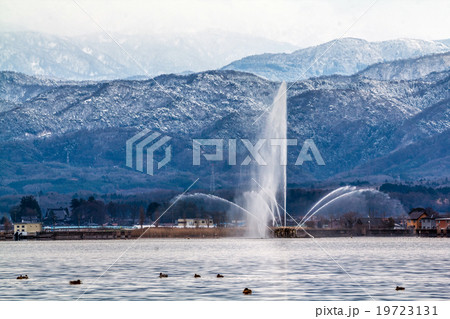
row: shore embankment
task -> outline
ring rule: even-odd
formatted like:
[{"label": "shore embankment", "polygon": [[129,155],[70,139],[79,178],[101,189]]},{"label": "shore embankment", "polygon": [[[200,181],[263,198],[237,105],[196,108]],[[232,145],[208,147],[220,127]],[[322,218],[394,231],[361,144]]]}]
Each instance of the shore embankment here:
[{"label": "shore embankment", "polygon": [[[221,228],[187,228],[153,227],[151,228],[114,230],[108,229],[88,229],[55,231],[45,231],[34,234],[29,234],[20,236],[19,240],[96,240],[119,239],[152,238],[209,238],[232,237],[243,237],[246,233],[246,228],[239,227]],[[12,232],[0,233],[0,240],[15,240],[14,235]]]},{"label": "shore embankment", "polygon": [[[235,237],[245,237],[248,233],[246,227],[230,227],[192,228],[150,227],[152,228],[132,229],[89,229],[54,231],[48,230],[35,234],[29,234],[25,236],[20,236],[19,240],[104,240],[125,239],[148,238],[212,238]],[[439,233],[434,229],[416,231],[408,229],[366,229],[362,230],[346,229],[305,229],[293,227],[273,227],[268,233],[268,237],[281,238],[303,238],[352,237],[450,237],[450,233]],[[15,235],[11,232],[0,232],[0,241],[9,240],[15,240]]]},{"label": "shore embankment", "polygon": [[280,238],[308,238],[315,237],[313,238],[334,237],[360,237],[364,236],[369,237],[450,237],[450,233],[437,233],[436,229],[425,229],[417,231],[413,229],[369,229],[365,228],[361,229],[323,229],[311,228],[289,227],[277,227],[279,228],[274,228],[273,237]]}]

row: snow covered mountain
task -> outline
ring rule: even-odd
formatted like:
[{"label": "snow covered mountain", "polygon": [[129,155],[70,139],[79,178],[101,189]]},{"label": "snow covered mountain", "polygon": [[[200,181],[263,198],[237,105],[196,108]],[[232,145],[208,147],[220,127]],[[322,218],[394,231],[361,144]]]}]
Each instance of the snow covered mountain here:
[{"label": "snow covered mountain", "polygon": [[435,41],[438,42],[442,43],[448,47],[450,47],[450,39],[441,39],[443,40],[439,40]]},{"label": "snow covered mountain", "polygon": [[[0,176],[0,194],[43,190],[70,191],[85,189],[105,192],[121,189],[186,187],[199,176],[199,186],[209,187],[212,164],[205,162],[200,166],[192,166],[192,138],[248,138],[255,142],[256,135],[264,121],[264,117],[253,126],[253,121],[270,106],[279,84],[251,74],[233,71],[209,71],[187,75],[164,75],[154,78],[160,85],[151,80],[125,80],[94,82],[79,82],[43,80],[12,72],[0,73]],[[432,73],[420,79],[404,81],[391,81],[372,79],[358,75],[314,78],[295,83],[288,91],[288,138],[298,138],[300,146],[305,139],[313,138],[327,165],[321,166],[306,163],[301,166],[288,165],[289,183],[305,185],[316,180],[369,179],[414,178],[450,176],[448,138],[450,127],[450,70]],[[152,177],[125,167],[125,141],[145,127],[172,137],[172,161]],[[229,166],[225,161],[214,164],[218,187],[235,187],[249,167]],[[289,163],[294,163],[301,146],[289,148]],[[248,155],[242,145],[238,144],[238,162]]]},{"label": "snow covered mountain", "polygon": [[70,39],[38,33],[30,32],[19,32],[15,33],[0,33],[0,69],[14,71],[37,76],[70,79],[99,79],[121,77],[127,74],[126,66],[121,61],[117,61],[109,55],[87,48],[80,47]]},{"label": "snow covered mountain", "polygon": [[[128,36],[117,34],[112,35],[119,45],[112,40],[105,34],[95,34],[70,38],[32,32],[0,32],[0,70],[8,70],[46,78],[73,80],[143,79],[160,74],[176,73],[183,74],[220,68],[228,63],[223,69],[249,72],[276,81],[284,80],[291,81],[317,76],[336,74],[349,75],[356,73],[375,63],[420,57],[425,55],[442,53],[450,51],[447,40],[430,41],[403,39],[380,42],[369,42],[360,39],[346,38],[293,52],[297,48],[289,44],[237,34],[210,31],[208,32],[177,35]],[[425,70],[409,75],[397,72],[397,79],[417,78],[427,74]],[[401,69],[401,65],[392,64],[390,68]],[[374,76],[375,68],[370,73],[366,72],[366,76]],[[440,62],[436,56],[434,60],[435,68]],[[441,56],[447,66],[446,56]]]},{"label": "snow covered mountain", "polygon": [[296,49],[294,45],[239,34],[211,31],[207,32],[176,35],[146,36],[128,36],[117,34],[113,35],[114,39],[119,43],[120,47],[105,34],[96,34],[71,38],[32,32],[6,32],[0,33],[0,70],[6,70],[20,72],[30,75],[62,79],[85,80],[94,80],[113,79],[169,73],[195,72],[218,68],[235,60],[251,54],[270,52],[290,52]]},{"label": "snow covered mountain", "polygon": [[379,42],[369,42],[361,39],[351,38],[344,38],[316,46],[298,50],[289,54],[266,54],[250,56],[234,62],[224,67],[225,70],[234,70],[248,72],[261,76],[270,80],[281,81],[295,81],[312,77],[335,74],[350,75],[360,71],[373,64],[392,60],[415,58],[425,55],[448,52],[450,48],[445,44],[437,41],[429,41],[409,39],[402,39]]},{"label": "snow covered mountain", "polygon": [[433,72],[438,72],[445,71],[450,69],[450,52],[445,53],[429,55],[413,59],[400,60],[384,63],[379,63],[372,65],[357,74],[361,76],[381,80],[409,80],[421,78]]}]

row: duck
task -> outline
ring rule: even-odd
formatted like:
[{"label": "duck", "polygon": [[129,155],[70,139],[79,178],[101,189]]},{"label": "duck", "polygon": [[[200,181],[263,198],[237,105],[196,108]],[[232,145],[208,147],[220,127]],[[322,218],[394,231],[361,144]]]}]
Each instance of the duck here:
[{"label": "duck", "polygon": [[28,279],[28,275],[20,275],[16,278],[20,280],[23,279]]},{"label": "duck", "polygon": [[168,274],[160,273],[159,276],[159,278],[167,278],[168,276]]},{"label": "duck", "polygon": [[71,286],[72,285],[77,285],[82,284],[81,280],[77,279],[79,280],[74,280],[69,282]]},{"label": "duck", "polygon": [[252,294],[252,290],[247,288],[246,287],[243,291],[243,294],[247,295]]},{"label": "duck", "polygon": [[220,274],[216,274],[218,275],[215,277],[220,278],[224,278],[224,276]]},{"label": "duck", "polygon": [[196,275],[195,273],[194,278],[201,278],[201,276],[197,274]]},{"label": "duck", "polygon": [[405,288],[400,286],[396,286],[395,290],[397,291],[401,290],[405,290]]}]

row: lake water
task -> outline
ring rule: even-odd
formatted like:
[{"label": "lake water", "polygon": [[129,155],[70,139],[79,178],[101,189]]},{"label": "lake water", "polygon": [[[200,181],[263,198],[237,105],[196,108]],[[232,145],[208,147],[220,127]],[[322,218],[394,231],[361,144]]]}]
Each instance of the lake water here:
[{"label": "lake water", "polygon": [[[409,300],[450,299],[450,238],[339,238],[305,239],[226,239],[159,239],[92,241],[46,241],[0,242],[0,300],[75,300],[81,296],[81,300],[370,300]],[[94,282],[127,248],[129,250],[100,278]],[[69,286],[69,280],[82,279],[83,285]],[[16,280],[18,274],[28,274],[29,280]],[[242,290],[247,287],[253,290],[253,295],[243,295]],[[160,272],[168,273],[169,278],[158,278]],[[396,285],[404,286],[406,291],[395,291]],[[216,278],[217,273],[223,274],[225,278]],[[194,278],[194,273],[200,274],[202,278]]]}]

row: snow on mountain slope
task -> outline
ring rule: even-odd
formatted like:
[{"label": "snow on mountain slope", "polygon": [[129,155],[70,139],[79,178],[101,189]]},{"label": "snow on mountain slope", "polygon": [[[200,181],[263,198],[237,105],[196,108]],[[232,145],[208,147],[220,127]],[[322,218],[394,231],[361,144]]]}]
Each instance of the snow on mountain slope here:
[{"label": "snow on mountain slope", "polygon": [[250,56],[234,62],[224,67],[223,69],[250,72],[271,80],[295,81],[312,77],[333,74],[350,75],[362,70],[371,64],[401,59],[413,58],[429,54],[448,52],[450,48],[439,42],[409,39],[402,39],[379,42],[369,42],[361,39],[349,38],[344,38],[312,47],[298,50],[290,54],[267,54]]},{"label": "snow on mountain slope", "polygon": [[[336,74],[351,75],[375,63],[418,57],[429,54],[448,52],[449,48],[445,41],[428,41],[408,39],[402,39],[379,42],[370,42],[360,39],[346,38],[295,51],[293,45],[238,34],[209,31],[209,32],[164,36],[151,35],[147,36],[140,35],[128,36],[117,34],[112,35],[128,53],[127,54],[105,34],[95,34],[70,38],[32,32],[0,32],[0,70],[9,70],[37,76],[61,79],[84,80],[95,80],[146,77],[146,73],[153,76],[168,73],[187,73],[219,68],[228,63],[223,69],[243,71],[253,73],[271,80],[283,80],[292,81],[317,76]],[[423,72],[408,75],[397,71],[399,78],[419,78]],[[270,53],[283,51],[293,53]]]},{"label": "snow on mountain slope", "polygon": [[70,38],[32,32],[6,32],[0,33],[0,70],[22,72],[29,75],[42,76],[62,79],[85,80],[96,80],[124,78],[149,74],[153,76],[165,73],[181,73],[187,71],[192,72],[218,68],[235,60],[251,54],[255,54],[267,52],[290,52],[296,49],[294,45],[239,34],[212,31],[208,32],[175,35],[146,36],[140,35],[128,36],[117,34],[112,35],[120,44],[121,48],[105,34],[95,34]]},{"label": "snow on mountain slope", "polygon": [[31,75],[67,79],[94,79],[113,78],[117,75],[124,76],[126,74],[126,66],[115,60],[105,53],[98,53],[87,50],[83,50],[75,43],[68,38],[32,32],[18,32],[16,33],[0,33],[0,70],[6,70],[20,72]]},{"label": "snow on mountain slope", "polygon": [[436,42],[438,42],[442,43],[448,47],[450,47],[450,39],[444,39],[440,40],[436,40]]},{"label": "snow on mountain slope", "polygon": [[[10,72],[0,72],[0,102],[5,110],[0,116],[0,143],[1,187],[14,190],[22,179],[35,180],[37,184],[53,184],[52,180],[68,179],[68,183],[59,181],[58,187],[81,187],[72,183],[70,179],[85,180],[89,187],[136,187],[140,185],[160,187],[190,184],[194,176],[209,185],[210,164],[196,167],[192,166],[192,138],[248,138],[254,142],[265,117],[254,126],[253,121],[270,105],[279,85],[251,74],[233,71],[210,71],[183,76],[177,75],[163,75],[156,78],[161,87],[153,81],[122,80],[97,82],[60,82],[44,80]],[[379,158],[385,157],[444,133],[450,125],[448,114],[450,95],[450,71],[431,74],[424,78],[408,81],[381,81],[357,76],[333,76],[307,79],[294,84],[288,92],[288,137],[298,139],[300,146],[305,139],[313,138],[327,165],[323,166],[306,163],[302,166],[288,165],[289,181],[298,184],[340,176]],[[150,179],[125,167],[125,141],[143,128],[161,132],[172,137],[173,161]],[[233,187],[247,167],[228,166],[225,161],[215,164],[216,175],[224,187]],[[392,177],[399,173],[408,176],[413,166],[399,163],[386,170]],[[440,148],[441,158],[448,154],[448,141],[440,137],[433,145]],[[294,163],[300,147],[289,147],[289,163]],[[238,161],[248,154],[241,144],[238,148]],[[377,162],[380,166],[377,172],[385,172],[381,162]],[[441,174],[450,175],[448,169],[441,169]],[[397,158],[402,161],[411,160],[402,155]],[[70,152],[70,161],[67,165],[67,157]],[[420,159],[422,165],[428,165]]]},{"label": "snow on mountain slope", "polygon": [[413,59],[400,60],[383,63],[379,63],[372,65],[357,74],[361,76],[381,80],[409,80],[421,78],[433,72],[438,72],[445,71],[450,69],[450,52],[446,52],[446,53],[430,55],[425,56]]},{"label": "snow on mountain slope", "polygon": [[[179,134],[194,133],[227,114],[243,110],[242,116],[246,113],[245,108],[255,111],[264,108],[270,101],[270,97],[276,85],[249,74],[229,71],[225,72],[208,72],[185,76],[163,75],[154,79],[161,85],[152,80],[140,81],[129,81],[121,80],[105,82],[84,82],[55,84],[52,88],[42,87],[38,94],[34,94],[35,87],[27,85],[18,97],[14,96],[15,90],[9,89],[16,87],[14,73],[8,73],[11,77],[6,77],[3,91],[6,94],[0,94],[0,99],[21,101],[20,108],[1,117],[0,121],[2,128],[0,135],[0,140],[23,139],[38,135],[44,131],[60,134],[81,129],[96,129],[112,127],[132,127],[137,128],[149,126],[162,131],[173,131]],[[20,125],[24,120],[27,125]],[[30,76],[28,81],[34,81]]]}]

